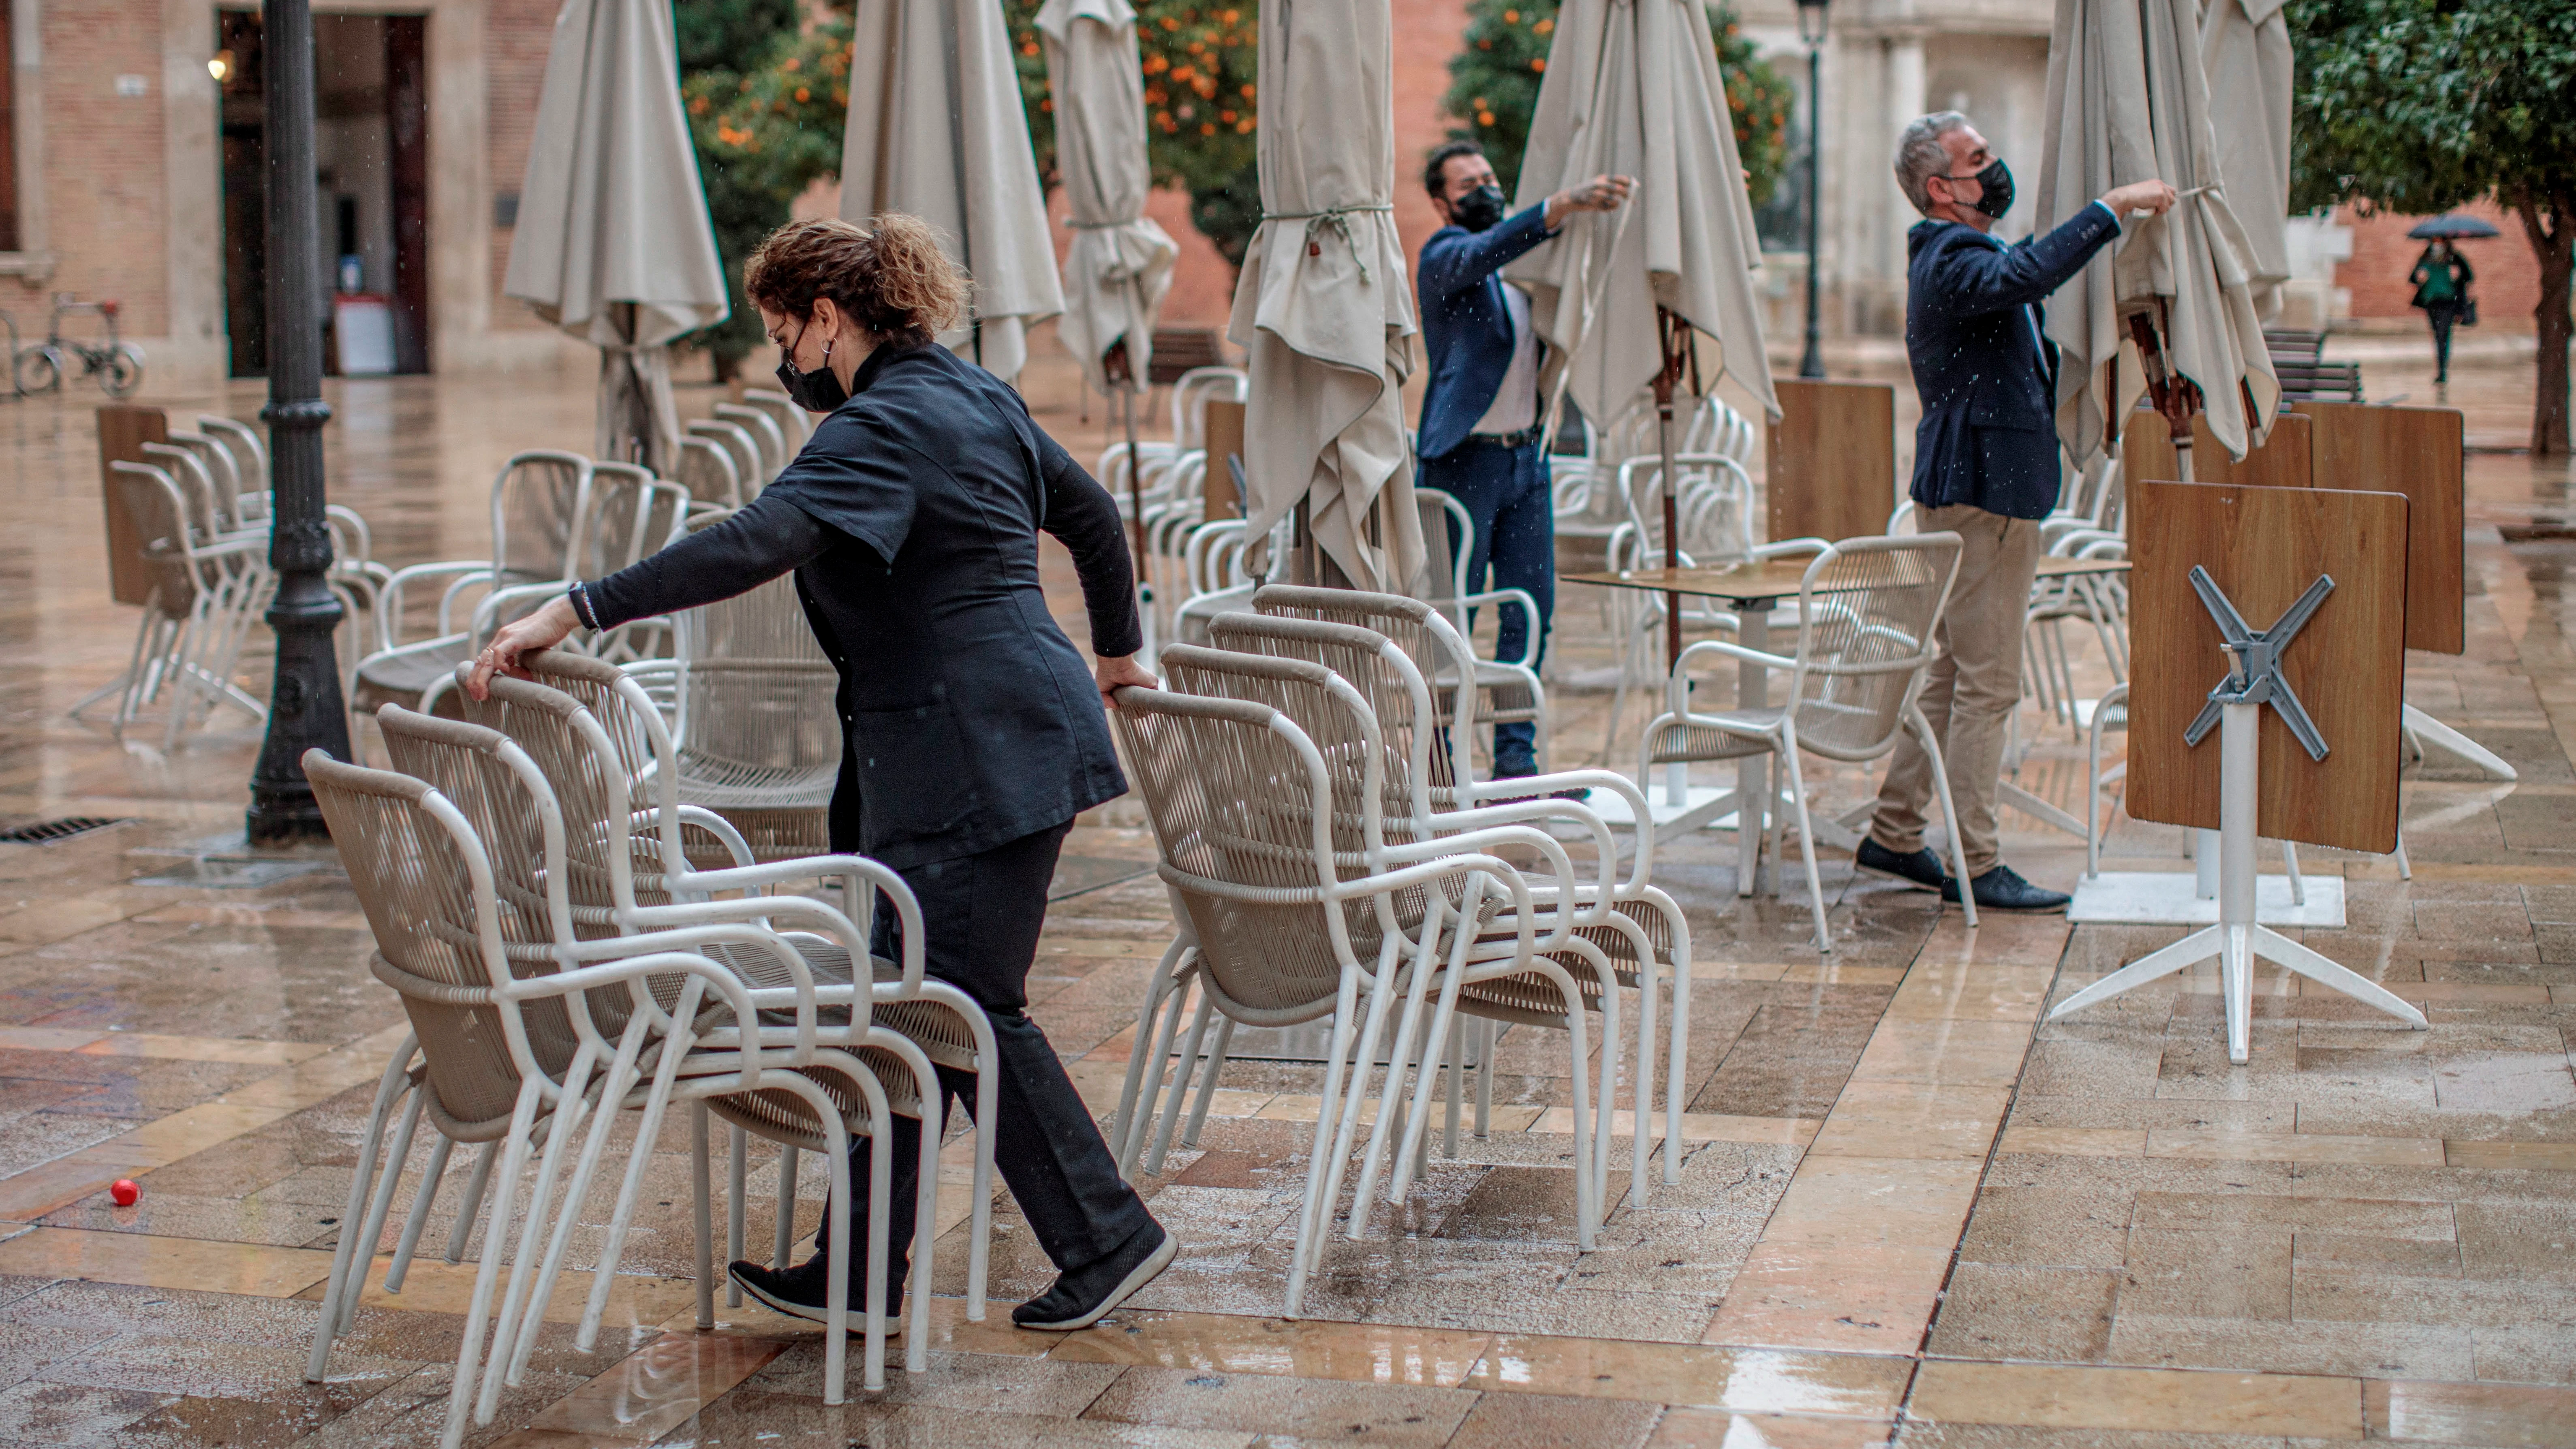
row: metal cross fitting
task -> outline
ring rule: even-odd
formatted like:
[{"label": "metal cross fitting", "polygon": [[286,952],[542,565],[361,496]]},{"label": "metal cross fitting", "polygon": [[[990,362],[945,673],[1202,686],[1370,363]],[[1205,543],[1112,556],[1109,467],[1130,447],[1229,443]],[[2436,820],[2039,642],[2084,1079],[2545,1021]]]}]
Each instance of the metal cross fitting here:
[{"label": "metal cross fitting", "polygon": [[2224,648],[2233,657],[2229,674],[2209,694],[2208,701],[2185,732],[2186,746],[2196,746],[2222,718],[2223,707],[2230,704],[2272,705],[2313,760],[2323,761],[2329,747],[2280,668],[2281,659],[2294,638],[2336,586],[2330,575],[2321,575],[2267,630],[2253,630],[2203,567],[2195,565],[2188,577],[2222,634]]}]

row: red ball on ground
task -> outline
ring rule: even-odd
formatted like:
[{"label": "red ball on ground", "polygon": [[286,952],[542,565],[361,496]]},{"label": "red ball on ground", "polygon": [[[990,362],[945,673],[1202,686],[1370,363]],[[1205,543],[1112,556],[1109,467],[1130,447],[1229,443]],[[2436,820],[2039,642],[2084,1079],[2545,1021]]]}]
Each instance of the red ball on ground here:
[{"label": "red ball on ground", "polygon": [[111,1198],[119,1207],[130,1206],[137,1202],[141,1194],[140,1185],[130,1179],[120,1179],[113,1183],[110,1189]]}]

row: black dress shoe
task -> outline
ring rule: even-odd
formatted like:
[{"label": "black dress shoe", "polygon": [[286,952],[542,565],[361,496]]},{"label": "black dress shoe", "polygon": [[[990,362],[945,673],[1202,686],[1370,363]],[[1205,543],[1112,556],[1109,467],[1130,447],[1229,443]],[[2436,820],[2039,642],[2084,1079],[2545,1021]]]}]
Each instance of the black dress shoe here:
[{"label": "black dress shoe", "polygon": [[[2066,910],[2071,898],[2068,894],[2032,885],[2007,866],[1998,865],[1971,881],[1974,902],[1981,908],[2001,911],[2045,913]],[[1945,880],[1942,886],[1943,900],[1951,902],[1959,901],[1955,880]]]},{"label": "black dress shoe", "polygon": [[[819,1324],[827,1323],[828,1267],[820,1255],[786,1270],[774,1270],[762,1264],[739,1260],[729,1264],[729,1275],[752,1298],[780,1314]],[[850,1291],[845,1329],[852,1334],[864,1333],[864,1290],[854,1282]],[[900,1334],[902,1320],[895,1304],[888,1305],[885,1334],[890,1338]]]},{"label": "black dress shoe", "polygon": [[1855,866],[1859,871],[1886,878],[1900,880],[1927,890],[1944,890],[1947,886],[1947,877],[1935,852],[1928,848],[1902,855],[1880,844],[1872,838],[1864,838],[1855,854]]},{"label": "black dress shoe", "polygon": [[1156,1277],[1175,1257],[1178,1243],[1157,1223],[1150,1221],[1101,1261],[1062,1275],[1046,1293],[1016,1307],[1011,1314],[1015,1325],[1028,1330],[1071,1331],[1091,1326]]}]

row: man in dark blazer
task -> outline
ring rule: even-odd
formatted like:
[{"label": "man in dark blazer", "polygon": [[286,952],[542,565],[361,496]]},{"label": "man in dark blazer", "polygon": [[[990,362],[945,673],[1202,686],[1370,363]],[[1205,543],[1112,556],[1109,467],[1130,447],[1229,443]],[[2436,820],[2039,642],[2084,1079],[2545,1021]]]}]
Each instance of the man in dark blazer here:
[{"label": "man in dark blazer", "polygon": [[[2120,234],[2123,217],[2133,212],[2162,213],[2176,200],[2172,187],[2153,179],[2117,187],[2048,233],[2008,246],[1990,234],[2013,200],[2012,175],[1962,113],[1945,111],[1916,120],[1903,132],[1895,163],[1896,179],[1925,219],[1910,230],[1906,345],[1922,408],[1911,488],[1918,532],[1957,532],[1964,545],[1921,706],[1941,744],[1970,891],[1982,909],[2052,911],[2066,907],[2067,895],[2032,885],[2000,861],[1996,801],[2009,718],[2019,702],[2024,621],[2039,552],[2039,523],[2059,497],[2060,455],[2054,424],[2058,351],[2045,339],[2040,304]],[[1925,811],[1934,790],[1930,755],[1908,734],[1900,742],[1855,864],[1861,869],[1935,889],[1954,902],[1962,888],[1924,843]]]},{"label": "man in dark blazer", "polygon": [[[1528,296],[1500,279],[1499,269],[1551,237],[1569,211],[1614,211],[1630,193],[1630,178],[1603,175],[1507,218],[1495,174],[1477,143],[1453,140],[1430,153],[1423,176],[1427,192],[1446,224],[1424,243],[1415,274],[1430,368],[1417,440],[1421,484],[1448,493],[1465,505],[1475,528],[1466,571],[1471,589],[1482,590],[1489,562],[1495,588],[1522,588],[1536,601],[1541,658],[1553,599],[1553,509],[1548,469],[1540,448],[1539,343],[1530,324]],[[1496,724],[1493,747],[1496,779],[1535,775],[1535,726],[1527,721]],[[1522,658],[1532,625],[1519,607],[1506,605],[1498,621],[1497,657]]]}]

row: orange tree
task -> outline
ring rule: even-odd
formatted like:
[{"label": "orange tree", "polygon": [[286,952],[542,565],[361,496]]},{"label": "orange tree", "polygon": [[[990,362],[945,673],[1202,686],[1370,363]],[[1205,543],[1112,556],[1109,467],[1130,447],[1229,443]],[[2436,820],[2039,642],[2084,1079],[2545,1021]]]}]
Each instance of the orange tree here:
[{"label": "orange tree", "polygon": [[[1148,127],[1148,158],[1156,184],[1181,186],[1190,195],[1192,223],[1237,267],[1261,218],[1256,164],[1258,0],[1135,0]],[[1041,174],[1051,187],[1056,181],[1052,105],[1041,44],[1034,22],[1042,0],[1004,0],[1025,104]]]},{"label": "orange tree", "polygon": [[[1482,143],[1507,194],[1515,192],[1531,119],[1553,36],[1560,0],[1469,0],[1464,47],[1449,63],[1452,84],[1442,103],[1457,122],[1450,135]],[[1753,44],[1742,36],[1731,9],[1713,4],[1707,10],[1742,164],[1749,173],[1748,187],[1756,207],[1768,200],[1785,167],[1789,112],[1795,95],[1787,79],[1758,57]]]}]

